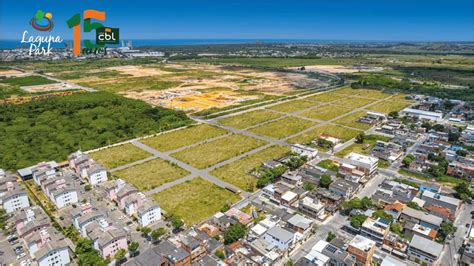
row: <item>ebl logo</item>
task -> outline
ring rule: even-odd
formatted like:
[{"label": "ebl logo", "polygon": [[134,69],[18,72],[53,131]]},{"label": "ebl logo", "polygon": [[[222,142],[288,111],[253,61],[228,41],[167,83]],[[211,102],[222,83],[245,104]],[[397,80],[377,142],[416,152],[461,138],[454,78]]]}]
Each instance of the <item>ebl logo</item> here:
[{"label": "ebl logo", "polygon": [[[84,40],[84,45],[85,47],[82,52],[88,54],[101,52],[106,53],[105,44],[119,44],[119,29],[117,28],[104,27],[101,23],[95,22],[91,22],[91,19],[93,19],[101,21],[105,21],[106,13],[101,11],[93,10],[85,10],[83,13],[83,22],[84,32],[90,32],[95,29],[96,33],[96,40],[95,44],[88,40]],[[79,13],[71,17],[67,22],[68,27],[73,29],[73,54],[77,56],[81,54],[81,16]]]}]

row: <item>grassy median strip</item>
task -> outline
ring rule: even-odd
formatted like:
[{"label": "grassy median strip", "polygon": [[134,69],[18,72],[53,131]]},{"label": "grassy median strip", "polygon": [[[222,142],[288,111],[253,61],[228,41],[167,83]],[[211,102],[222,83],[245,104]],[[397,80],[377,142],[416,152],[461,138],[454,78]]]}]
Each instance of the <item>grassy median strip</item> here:
[{"label": "grassy median strip", "polygon": [[330,120],[349,112],[351,109],[340,106],[330,105],[325,105],[315,109],[309,110],[302,113],[299,115],[302,116],[307,117],[313,119],[326,120],[324,121]]},{"label": "grassy median strip", "polygon": [[181,218],[189,225],[195,224],[209,217],[223,208],[227,204],[237,202],[240,198],[239,196],[227,190],[205,180],[201,178],[195,178],[153,195],[153,198],[158,201],[162,208],[170,214],[175,215]]},{"label": "grassy median strip", "polygon": [[380,102],[367,108],[367,110],[383,113],[387,114],[393,111],[397,112],[409,106],[410,106],[411,103],[407,101],[403,100],[395,101],[389,100],[385,100],[387,101]]},{"label": "grassy median strip", "polygon": [[263,145],[267,143],[266,142],[242,135],[237,135],[237,134],[209,142],[172,154],[173,157],[200,169],[208,168],[213,165],[244,153]]},{"label": "grassy median strip", "polygon": [[185,176],[189,174],[189,172],[183,169],[164,160],[158,158],[147,162],[132,166],[128,168],[115,172],[114,171],[114,175],[119,177],[130,183],[142,191],[148,191],[167,183],[176,180]]},{"label": "grassy median strip", "polygon": [[319,104],[314,102],[303,100],[294,100],[290,101],[273,106],[267,108],[277,111],[287,113],[291,113],[305,109],[318,105]]}]

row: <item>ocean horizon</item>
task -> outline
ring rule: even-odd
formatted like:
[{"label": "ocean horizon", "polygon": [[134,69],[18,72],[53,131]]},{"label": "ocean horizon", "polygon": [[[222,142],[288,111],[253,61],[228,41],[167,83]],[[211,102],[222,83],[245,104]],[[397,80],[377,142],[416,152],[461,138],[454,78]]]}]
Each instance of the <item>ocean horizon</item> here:
[{"label": "ocean horizon", "polygon": [[[308,39],[123,39],[124,42],[132,41],[133,47],[156,46],[204,45],[242,44],[266,43],[275,44],[279,43],[288,44],[348,44],[377,43],[385,44],[396,43],[429,43],[431,42],[401,41],[353,40],[330,40]],[[10,40],[0,40],[0,49],[15,49],[26,45],[22,44],[20,39],[14,40],[8,39]],[[63,48],[66,43],[72,44],[72,40],[64,40],[64,42],[59,44],[52,44],[52,48]],[[122,44],[117,45],[109,45],[106,47],[118,47]],[[467,43],[465,42],[452,42],[455,43]]]}]

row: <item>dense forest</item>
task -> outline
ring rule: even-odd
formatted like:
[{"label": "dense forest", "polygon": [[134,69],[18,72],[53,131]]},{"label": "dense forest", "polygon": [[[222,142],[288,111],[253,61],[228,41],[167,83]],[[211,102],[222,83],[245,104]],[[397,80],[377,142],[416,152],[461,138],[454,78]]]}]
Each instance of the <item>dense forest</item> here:
[{"label": "dense forest", "polygon": [[190,124],[191,120],[182,112],[151,106],[143,102],[126,98],[106,92],[98,92],[94,93],[80,93],[65,97],[56,97],[19,105],[0,105],[0,168],[12,170],[29,166],[44,160],[64,160],[68,154],[78,149],[87,150],[118,142],[140,136],[154,133]]}]

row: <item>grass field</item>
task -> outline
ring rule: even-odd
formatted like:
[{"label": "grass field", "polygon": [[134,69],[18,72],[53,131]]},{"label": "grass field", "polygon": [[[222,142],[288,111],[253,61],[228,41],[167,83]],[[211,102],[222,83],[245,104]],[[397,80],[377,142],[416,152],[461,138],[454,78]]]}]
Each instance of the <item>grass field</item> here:
[{"label": "grass field", "polygon": [[372,127],[372,125],[358,122],[359,118],[364,116],[368,112],[364,111],[360,111],[348,115],[341,118],[333,122],[342,125],[348,126],[354,128],[366,130]]},{"label": "grass field", "polygon": [[233,203],[237,202],[240,198],[240,197],[225,189],[221,188],[216,185],[206,181],[201,178],[195,178],[153,195],[153,198],[158,201],[162,208],[169,213],[177,216],[183,219],[188,226],[199,222],[209,217],[223,208],[228,202]]},{"label": "grass field", "polygon": [[141,164],[135,165],[125,169],[113,173],[119,177],[130,183],[142,191],[150,190],[160,186],[166,183],[176,180],[189,174],[187,171],[168,162],[158,158]]},{"label": "grass field", "polygon": [[308,144],[310,143],[322,134],[326,134],[336,138],[340,139],[344,142],[349,140],[355,137],[355,136],[361,132],[357,130],[353,130],[339,126],[333,125],[328,125],[328,124],[316,128],[310,131],[305,133],[289,139],[289,142],[293,143],[297,143]]},{"label": "grass field", "polygon": [[120,92],[130,91],[153,90],[163,90],[175,87],[181,84],[180,82],[165,80],[159,77],[132,77],[130,78],[120,78],[118,81],[120,82],[110,82],[109,80],[101,81],[79,82],[79,85],[83,85],[101,90],[115,93]]},{"label": "grass field", "polygon": [[270,111],[266,110],[257,110],[238,115],[225,118],[219,121],[220,124],[237,128],[242,129],[262,123],[266,121],[278,118],[282,116],[282,115],[275,112]]},{"label": "grass field", "polygon": [[259,166],[265,161],[269,159],[275,159],[282,156],[286,153],[290,151],[288,148],[280,146],[273,146],[266,149],[219,168],[212,171],[211,174],[219,178],[244,190],[251,192],[255,190],[256,186],[256,178],[249,174],[252,170]]},{"label": "grass field", "polygon": [[347,98],[347,96],[343,95],[337,93],[337,91],[331,91],[333,92],[329,92],[323,93],[305,98],[305,99],[309,100],[313,100],[319,102],[331,102],[345,98]]},{"label": "grass field", "polygon": [[300,58],[253,58],[242,57],[244,58],[201,58],[197,60],[192,60],[195,61],[216,64],[236,64],[250,66],[272,67],[276,68],[293,67],[299,67],[309,65],[341,65],[361,63],[359,59],[345,58],[316,58],[312,59]]},{"label": "grass field", "polygon": [[205,124],[199,124],[201,125],[196,125],[186,128],[163,134],[153,137],[139,141],[157,150],[162,151],[170,151],[182,147],[190,145],[197,142],[203,141],[207,139],[213,138],[228,133],[225,130]]},{"label": "grass field", "polygon": [[375,145],[377,140],[384,141],[389,141],[390,139],[389,137],[377,135],[366,135],[364,141],[364,143],[360,144],[359,143],[355,143],[344,149],[336,153],[335,155],[342,158],[352,152],[354,152],[367,155],[370,154],[370,153],[372,149]]},{"label": "grass field", "polygon": [[242,135],[232,135],[227,137],[206,143],[172,154],[173,157],[189,164],[197,168],[202,169],[209,167],[215,164],[226,160],[256,148],[265,144],[266,142]]},{"label": "grass field", "polygon": [[403,100],[395,101],[391,100],[388,100],[381,102],[371,106],[366,109],[369,110],[377,112],[385,113],[387,114],[393,111],[397,112],[409,106],[411,103],[407,101]]},{"label": "grass field", "polygon": [[314,102],[302,100],[295,100],[287,102],[272,106],[268,108],[277,111],[287,113],[292,113],[315,106],[319,105],[318,104]]},{"label": "grass field", "polygon": [[327,121],[342,115],[350,111],[351,111],[351,109],[340,106],[329,105],[325,105],[315,109],[309,110],[304,112],[299,115],[302,116],[307,117],[309,118],[323,120]]},{"label": "grass field", "polygon": [[131,144],[127,143],[122,145],[109,148],[95,152],[91,153],[90,156],[104,166],[109,169],[111,169],[133,162],[149,157],[151,154]]},{"label": "grass field", "polygon": [[383,92],[379,90],[362,89],[358,89],[344,88],[340,90],[338,90],[339,93],[351,96],[357,95],[363,97],[375,99],[382,99],[386,98],[391,95]]},{"label": "grass field", "polygon": [[27,76],[23,77],[13,77],[2,79],[0,79],[0,82],[3,83],[13,85],[24,86],[28,86],[41,85],[57,83],[57,82],[46,78],[41,76]]},{"label": "grass field", "polygon": [[326,159],[321,161],[316,165],[318,166],[329,170],[337,173],[339,168],[337,164],[333,161],[329,159]]},{"label": "grass field", "polygon": [[315,125],[315,123],[310,121],[294,117],[285,117],[285,118],[263,125],[257,127],[250,130],[250,131],[260,135],[262,135],[277,139],[280,139],[297,133],[311,126]]},{"label": "grass field", "polygon": [[357,108],[362,107],[369,104],[373,102],[374,100],[367,99],[363,98],[353,97],[352,98],[348,98],[340,100],[334,103],[334,104],[342,106],[348,108]]}]

